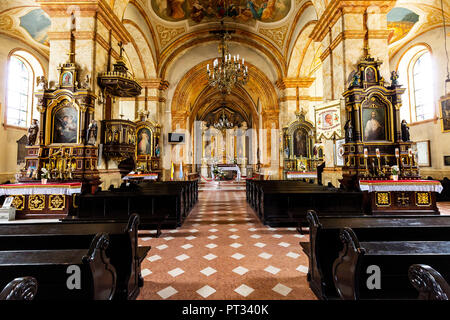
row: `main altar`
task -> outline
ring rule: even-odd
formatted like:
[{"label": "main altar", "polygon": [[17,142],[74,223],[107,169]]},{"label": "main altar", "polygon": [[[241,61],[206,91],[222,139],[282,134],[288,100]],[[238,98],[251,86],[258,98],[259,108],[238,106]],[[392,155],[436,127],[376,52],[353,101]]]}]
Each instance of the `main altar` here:
[{"label": "main altar", "polygon": [[410,140],[409,131],[402,130],[400,118],[401,96],[405,90],[397,82],[398,77],[394,71],[391,75],[391,84],[387,86],[380,72],[380,66],[382,62],[373,58],[366,52],[366,57],[359,62],[348,90],[344,92],[347,121],[345,125],[345,140],[343,156],[344,160],[342,186],[348,190],[360,190],[364,192],[366,212],[372,214],[439,214],[436,204],[436,192],[441,192],[442,187],[438,181],[421,180],[416,156],[413,151],[414,142]]}]

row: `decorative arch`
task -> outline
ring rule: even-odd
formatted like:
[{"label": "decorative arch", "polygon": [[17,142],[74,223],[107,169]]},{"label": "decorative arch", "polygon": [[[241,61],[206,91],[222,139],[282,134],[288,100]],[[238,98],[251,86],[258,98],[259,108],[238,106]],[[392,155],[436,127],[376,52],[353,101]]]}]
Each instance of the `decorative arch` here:
[{"label": "decorative arch", "polygon": [[[220,94],[216,89],[209,87],[206,72],[206,65],[212,63],[211,59],[199,64],[186,73],[179,82],[175,90],[172,100],[171,108],[172,114],[172,125],[174,129],[178,125],[182,128],[187,128],[191,126],[194,118],[200,109],[205,103],[209,105],[211,101],[215,101]],[[256,106],[259,99],[264,113],[278,113],[279,109],[277,95],[274,86],[264,74],[259,69],[248,63],[250,79],[245,87],[236,86],[233,91],[232,98],[227,98],[232,100],[237,105],[244,105],[247,109],[247,113],[255,115],[258,113]],[[186,123],[187,116],[190,116],[190,124]]]}]

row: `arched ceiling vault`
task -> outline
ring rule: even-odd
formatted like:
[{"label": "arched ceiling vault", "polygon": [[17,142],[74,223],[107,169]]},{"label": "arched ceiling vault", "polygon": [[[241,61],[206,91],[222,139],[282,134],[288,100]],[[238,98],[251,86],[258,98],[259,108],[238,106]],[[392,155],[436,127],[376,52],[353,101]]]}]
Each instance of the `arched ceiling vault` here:
[{"label": "arched ceiling vault", "polygon": [[[171,103],[171,110],[174,118],[181,118],[189,115],[191,123],[196,117],[198,112],[206,107],[211,105],[211,100],[218,102],[221,98],[220,94],[216,89],[209,87],[206,75],[206,64],[212,63],[212,60],[207,60],[199,64],[186,73],[179,82],[175,90]],[[226,99],[229,99],[242,108],[242,112],[248,115],[253,114],[252,119],[257,115],[257,103],[259,99],[264,112],[277,112],[279,108],[276,92],[274,86],[264,74],[259,69],[252,65],[249,65],[249,81],[244,87],[238,86],[233,89],[233,93]]]},{"label": "arched ceiling vault", "polygon": [[[176,61],[178,55],[187,53],[185,52],[193,47],[201,45],[213,43],[217,47],[219,43],[216,37],[208,32],[212,30],[217,30],[217,28],[208,28],[194,33],[190,33],[183,36],[172,43],[161,53],[160,67],[158,76],[165,79],[167,76],[167,72],[173,62]],[[282,78],[286,73],[286,62],[281,52],[268,41],[262,37],[250,32],[237,29],[229,42],[250,47],[269,60],[275,69],[278,79]]]}]

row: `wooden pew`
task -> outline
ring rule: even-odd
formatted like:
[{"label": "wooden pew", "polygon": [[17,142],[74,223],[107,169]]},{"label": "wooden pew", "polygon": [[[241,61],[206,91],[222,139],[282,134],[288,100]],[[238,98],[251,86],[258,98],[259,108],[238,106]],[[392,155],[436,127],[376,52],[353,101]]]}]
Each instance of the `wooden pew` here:
[{"label": "wooden pew", "polygon": [[0,293],[0,300],[33,300],[36,294],[38,288],[38,284],[36,279],[32,277],[21,277],[13,280],[6,285]]},{"label": "wooden pew", "polygon": [[[301,233],[301,227],[307,224],[306,215],[308,209],[313,209],[331,215],[363,215],[363,196],[362,192],[350,192],[334,188],[330,188],[298,181],[257,181],[249,183],[249,190],[250,204],[257,214],[260,219],[263,223],[273,227],[280,226],[297,226]],[[331,202],[334,206],[329,206]]]},{"label": "wooden pew", "polygon": [[421,264],[415,264],[409,267],[408,275],[410,282],[419,293],[418,298],[420,300],[450,300],[450,286],[446,280],[442,276],[438,271],[427,265]]},{"label": "wooden pew", "polygon": [[0,251],[13,250],[45,250],[84,249],[89,247],[92,240],[98,232],[103,232],[109,235],[110,243],[106,253],[117,274],[117,289],[113,299],[135,299],[138,295],[143,282],[140,272],[140,264],[151,247],[138,247],[138,237],[139,215],[133,214],[128,220],[122,221],[111,220],[107,221],[84,221],[70,220],[58,223],[16,223],[0,224]]},{"label": "wooden pew", "polygon": [[76,218],[81,219],[122,219],[126,218],[133,213],[139,213],[141,222],[140,229],[157,229],[157,236],[161,235],[161,227],[172,228],[180,227],[188,215],[197,201],[198,197],[198,185],[197,181],[175,181],[173,182],[155,182],[135,184],[110,191],[101,191],[94,194],[84,194],[79,197],[79,206]]},{"label": "wooden pew", "polygon": [[[109,244],[109,236],[104,233],[99,233],[94,238],[89,249],[40,250],[0,251],[0,287],[4,287],[10,280],[25,274],[35,278],[39,285],[39,290],[36,294],[35,300],[112,300],[116,287],[116,272],[105,252]],[[70,288],[72,281],[69,277],[74,276],[70,268],[78,268],[79,272],[75,274],[80,276],[80,287]]]},{"label": "wooden pew", "polygon": [[340,232],[340,237],[343,243],[343,247],[333,265],[333,279],[338,293],[341,299],[349,300],[372,299],[417,299],[417,292],[409,281],[408,270],[411,265],[421,263],[430,264],[442,271],[444,277],[450,276],[450,241],[360,241],[351,228],[345,228]]},{"label": "wooden pew", "polygon": [[[308,277],[309,285],[319,299],[337,299],[338,295],[334,283],[332,273],[332,265],[342,249],[343,245],[339,238],[340,230],[346,227],[351,228],[361,241],[400,241],[404,240],[417,241],[433,240],[437,241],[450,240],[450,216],[340,216],[319,216],[315,211],[310,210],[307,217],[309,224],[310,249]],[[302,241],[300,246],[304,247],[305,245]]]}]

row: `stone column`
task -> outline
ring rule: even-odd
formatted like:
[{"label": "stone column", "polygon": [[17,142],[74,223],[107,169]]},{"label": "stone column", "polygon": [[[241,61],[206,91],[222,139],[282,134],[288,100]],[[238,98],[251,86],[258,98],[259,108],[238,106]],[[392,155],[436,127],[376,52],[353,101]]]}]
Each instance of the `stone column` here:
[{"label": "stone column", "polygon": [[349,84],[350,76],[355,69],[357,62],[363,58],[367,51],[375,58],[382,60],[381,73],[385,79],[389,79],[389,73],[388,36],[386,16],[394,5],[396,1],[375,1],[357,0],[353,1],[337,0],[330,1],[326,9],[316,25],[311,35],[314,41],[321,42],[324,49],[321,58],[323,65],[324,99],[327,101],[341,98],[342,93],[346,90]]},{"label": "stone column", "polygon": [[201,169],[201,174],[203,177],[207,177],[208,173],[208,169],[205,146],[206,146],[206,138],[205,136],[208,129],[205,122],[202,122],[201,130],[202,142],[202,150]]},{"label": "stone column", "polygon": [[239,131],[240,131],[240,136],[238,136],[238,140],[239,138],[241,143],[242,149],[242,153],[240,161],[240,167],[242,177],[247,175],[247,169],[246,165],[247,165],[246,145],[246,136],[248,127],[246,122],[243,122],[241,127]]}]

